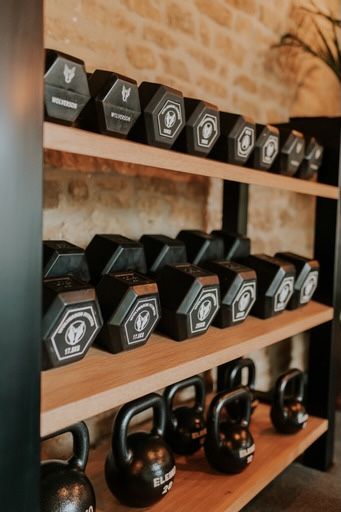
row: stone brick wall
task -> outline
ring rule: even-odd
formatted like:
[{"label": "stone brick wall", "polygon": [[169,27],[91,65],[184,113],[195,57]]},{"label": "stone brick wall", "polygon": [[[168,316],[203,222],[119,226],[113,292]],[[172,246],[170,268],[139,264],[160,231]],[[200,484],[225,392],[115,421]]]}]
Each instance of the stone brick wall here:
[{"label": "stone brick wall", "polygon": [[[261,122],[285,121],[291,115],[335,115],[339,105],[339,84],[327,67],[315,61],[299,58],[295,69],[288,70],[279,53],[271,47],[289,27],[293,0],[186,0],[50,0],[45,0],[45,46],[58,49],[84,59],[88,70],[99,68],[110,69],[134,78],[139,82],[145,80],[162,82],[180,89],[186,95],[202,98],[217,104],[219,108],[251,115]],[[181,227],[212,229],[220,226],[222,182],[151,169],[140,169],[127,165],[46,151],[44,238],[64,238],[84,246],[96,232],[119,232],[131,237],[138,237],[144,232],[162,232],[174,236]],[[255,251],[273,252],[282,249],[294,249],[298,252],[311,254],[313,240],[314,200],[305,196],[250,186],[249,231]],[[291,351],[283,344],[256,355],[263,384],[268,385],[270,377],[269,369],[280,361],[278,369],[288,363]],[[304,350],[298,341],[291,353],[303,364]],[[328,6],[337,12],[339,5],[338,0],[320,0],[321,6]]]}]

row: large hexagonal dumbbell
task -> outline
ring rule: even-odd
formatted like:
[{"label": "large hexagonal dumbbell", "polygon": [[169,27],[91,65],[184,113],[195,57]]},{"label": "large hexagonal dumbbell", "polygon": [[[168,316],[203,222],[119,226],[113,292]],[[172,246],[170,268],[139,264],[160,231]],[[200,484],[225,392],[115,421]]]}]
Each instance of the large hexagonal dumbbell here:
[{"label": "large hexagonal dumbbell", "polygon": [[191,98],[184,98],[185,108],[186,124],[176,141],[174,145],[174,149],[187,153],[199,156],[206,156],[208,155],[220,134],[220,122],[218,109],[215,105],[199,100]]},{"label": "large hexagonal dumbbell", "polygon": [[129,350],[145,344],[156,326],[160,318],[160,308],[157,284],[152,280],[135,272],[112,272],[103,276],[96,288],[97,295],[103,314],[104,325],[95,342],[114,354],[125,350]]},{"label": "large hexagonal dumbbell", "polygon": [[243,235],[237,233],[233,233],[222,230],[213,230],[211,233],[212,235],[221,239],[223,243],[223,258],[226,260],[231,260],[240,258],[245,257],[249,255],[251,251],[251,243],[250,238]]},{"label": "large hexagonal dumbbell", "polygon": [[213,325],[223,328],[239,323],[245,320],[250,312],[252,307],[255,303],[257,290],[257,277],[255,271],[236,262],[221,260],[215,260],[203,264],[204,268],[208,269],[218,275],[220,284],[221,304],[220,308],[213,321]]},{"label": "large hexagonal dumbbell", "polygon": [[166,265],[171,265],[179,263],[187,263],[187,257],[186,246],[182,241],[160,234],[154,234],[152,235],[143,235],[140,240],[144,247],[145,254],[148,274],[152,275],[156,274]]},{"label": "large hexagonal dumbbell", "polygon": [[288,309],[295,309],[308,303],[312,298],[318,284],[319,272],[320,265],[318,261],[313,259],[308,258],[289,252],[278,252],[275,256],[292,264],[296,270],[296,276],[293,294],[288,304]]},{"label": "large hexagonal dumbbell", "polygon": [[91,100],[84,109],[76,124],[81,127],[93,131],[124,138],[128,135],[141,113],[140,103],[138,89],[136,81],[130,78],[109,71],[97,70],[89,77],[89,85],[91,96]]},{"label": "large hexagonal dumbbell", "polygon": [[218,277],[214,274],[206,270],[190,264],[177,264],[175,265],[166,265],[159,271],[156,277],[162,306],[162,315],[158,327],[160,331],[166,334],[176,341],[182,341],[205,333],[211,324],[219,308],[220,302]]},{"label": "large hexagonal dumbbell", "polygon": [[132,140],[164,148],[171,148],[179,135],[185,124],[185,117],[183,94],[179,91],[164,85],[148,82],[142,82],[139,87],[139,91],[142,113],[129,135]]},{"label": "large hexagonal dumbbell", "polygon": [[216,159],[222,161],[240,165],[244,165],[247,161],[254,147],[255,141],[255,123],[251,118],[236,114],[233,114],[225,112],[220,112],[220,135],[210,154],[210,158]]},{"label": "large hexagonal dumbbell", "polygon": [[277,127],[269,125],[256,124],[256,140],[254,149],[249,158],[247,164],[247,166],[262,170],[268,170],[274,162],[279,150],[279,131]]},{"label": "large hexagonal dumbbell", "polygon": [[87,262],[84,250],[77,246],[66,241],[60,240],[49,240],[43,242],[43,274],[45,278],[50,277],[58,277],[70,275],[82,281],[87,282],[91,281]]},{"label": "large hexagonal dumbbell", "polygon": [[314,176],[316,176],[319,169],[322,163],[324,148],[318,142],[314,137],[305,137],[306,147],[305,154],[303,159],[294,177],[305,179],[310,179]]},{"label": "large hexagonal dumbbell", "polygon": [[160,307],[157,284],[152,280],[139,273],[146,271],[145,259],[143,245],[120,235],[96,235],[92,240],[86,250],[92,281],[97,284],[96,289],[104,320],[104,326],[96,341],[107,350],[114,353],[135,348],[145,344],[159,321],[160,315]]},{"label": "large hexagonal dumbbell", "polygon": [[75,362],[83,358],[93,342],[102,325],[102,319],[94,288],[87,284],[79,281],[70,276],[65,277],[51,278],[44,279],[43,286],[42,359],[43,370]]},{"label": "large hexagonal dumbbell", "polygon": [[45,118],[65,124],[73,124],[89,100],[90,96],[87,77],[83,61],[71,56],[55,50],[47,49],[45,56],[45,66],[44,83],[45,89],[44,96]]},{"label": "large hexagonal dumbbell", "polygon": [[273,172],[289,176],[293,176],[297,171],[305,155],[305,140],[303,134],[295,130],[291,130],[285,127],[279,127],[280,135],[280,141],[279,152],[272,165],[270,170]]},{"label": "large hexagonal dumbbell", "polygon": [[257,285],[258,291],[256,301],[252,309],[252,314],[262,318],[268,318],[283,311],[287,306],[294,291],[295,273],[295,268],[292,264],[281,259],[262,254],[250,255],[239,260],[248,267],[254,269],[257,275]]}]

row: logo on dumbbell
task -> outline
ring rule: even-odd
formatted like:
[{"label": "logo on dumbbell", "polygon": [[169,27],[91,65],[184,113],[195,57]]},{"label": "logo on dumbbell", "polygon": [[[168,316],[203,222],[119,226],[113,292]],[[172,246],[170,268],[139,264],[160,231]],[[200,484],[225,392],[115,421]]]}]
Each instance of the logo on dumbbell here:
[{"label": "logo on dumbbell", "polygon": [[202,147],[209,147],[213,145],[218,136],[218,128],[217,117],[213,115],[206,113],[203,117],[199,123],[197,127],[197,144]]},{"label": "logo on dumbbell", "polygon": [[52,347],[59,361],[71,358],[85,353],[89,345],[99,330],[98,320],[92,306],[86,306],[82,308],[71,308],[66,310],[63,316],[57,325],[51,336]]},{"label": "logo on dumbbell", "polygon": [[294,277],[286,277],[282,282],[275,296],[274,307],[274,311],[278,312],[285,309],[293,293],[294,289]]},{"label": "logo on dumbbell", "polygon": [[134,307],[123,325],[126,337],[126,340],[128,345],[145,342],[147,340],[160,317],[159,306],[157,299],[154,297],[150,297],[146,299],[141,299],[136,302]]},{"label": "logo on dumbbell", "polygon": [[239,291],[237,295],[232,304],[232,321],[234,322],[242,320],[246,318],[250,311],[256,299],[256,282],[250,282],[244,284]]},{"label": "logo on dumbbell", "polygon": [[309,273],[309,274],[301,289],[300,298],[300,304],[304,304],[310,301],[317,287],[318,279],[318,273],[317,271],[313,271]]},{"label": "logo on dumbbell", "polygon": [[276,156],[278,152],[278,137],[272,136],[272,135],[267,138],[267,139],[262,149],[262,158],[263,162],[269,165],[271,165]]},{"label": "logo on dumbbell", "polygon": [[131,91],[131,87],[126,87],[124,83],[122,86],[121,95],[122,93],[122,101],[126,103],[130,95]]},{"label": "logo on dumbbell", "polygon": [[75,66],[71,67],[68,66],[65,62],[63,72],[65,83],[70,84],[73,79],[75,76],[76,71],[76,67]]},{"label": "logo on dumbbell", "polygon": [[157,116],[158,121],[159,135],[169,138],[173,138],[181,126],[182,124],[182,115],[181,106],[178,102],[171,100],[167,100],[160,111]]},{"label": "logo on dumbbell", "polygon": [[241,132],[237,139],[237,155],[240,157],[244,158],[248,157],[248,156],[252,149],[254,145],[254,131],[253,127],[245,126]]},{"label": "logo on dumbbell", "polygon": [[190,321],[190,328],[192,333],[206,331],[218,310],[219,304],[218,291],[214,288],[209,289],[204,289],[202,290],[189,313]]}]

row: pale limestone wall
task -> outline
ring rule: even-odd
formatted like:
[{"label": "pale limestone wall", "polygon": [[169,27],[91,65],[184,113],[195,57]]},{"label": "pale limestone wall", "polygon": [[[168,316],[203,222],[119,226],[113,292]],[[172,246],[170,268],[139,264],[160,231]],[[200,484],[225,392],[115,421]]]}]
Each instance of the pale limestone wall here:
[{"label": "pale limestone wall", "polygon": [[[143,80],[159,81],[181,89],[185,95],[200,97],[217,104],[219,108],[251,115],[261,122],[285,121],[291,115],[332,115],[337,113],[339,102],[339,84],[330,71],[321,64],[300,59],[298,68],[289,72],[272,46],[290,25],[291,0],[140,0],[45,0],[45,46],[58,49],[84,59],[88,70],[99,68],[110,69],[134,78],[139,82]],[[151,169],[138,169],[131,166],[70,155],[46,152],[44,234],[45,238],[65,238],[84,247],[96,232],[118,232],[137,239],[143,232],[162,232],[174,236],[183,226],[211,229],[221,226],[221,180],[210,180]],[[248,234],[253,238],[253,250],[272,253],[281,249],[292,249],[309,255],[313,249],[314,199],[296,194],[250,186],[249,225]],[[259,382],[266,387],[270,381],[270,375],[289,364],[291,347],[283,343],[271,349],[254,355],[258,364]],[[304,352],[302,343],[294,344],[295,363],[303,364]],[[322,0],[321,4],[330,6],[337,12],[338,0]]]}]

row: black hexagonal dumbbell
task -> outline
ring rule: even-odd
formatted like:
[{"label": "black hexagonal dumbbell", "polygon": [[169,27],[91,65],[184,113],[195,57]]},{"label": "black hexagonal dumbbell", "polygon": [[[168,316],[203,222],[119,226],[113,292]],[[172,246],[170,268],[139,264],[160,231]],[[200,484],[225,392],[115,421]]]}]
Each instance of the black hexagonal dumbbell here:
[{"label": "black hexagonal dumbbell", "polygon": [[74,123],[81,112],[90,99],[90,95],[87,77],[83,61],[71,56],[55,50],[48,49],[45,54],[44,97],[45,119],[52,120],[64,124],[70,125]]},{"label": "black hexagonal dumbbell", "polygon": [[155,146],[166,148],[171,148],[179,135],[185,124],[185,116],[183,95],[180,91],[161,84],[146,82],[142,82],[139,87],[139,91],[142,114],[129,134],[129,138],[133,140]]},{"label": "black hexagonal dumbbell", "polygon": [[201,100],[190,98],[184,98],[186,121],[185,126],[174,144],[173,148],[180,151],[194,155],[201,156],[207,156],[212,149],[216,141],[220,134],[220,125],[219,112],[216,106]]},{"label": "black hexagonal dumbbell", "polygon": [[251,118],[236,114],[224,112],[220,112],[220,135],[210,154],[210,158],[216,159],[222,161],[240,165],[244,165],[247,161],[254,147],[255,141],[255,126],[254,122]]},{"label": "black hexagonal dumbbell", "polygon": [[250,238],[240,234],[229,232],[222,230],[213,230],[211,233],[213,236],[221,239],[223,244],[223,258],[226,260],[232,260],[248,256],[251,251],[251,243]]},{"label": "black hexagonal dumbbell", "polygon": [[136,81],[132,79],[113,72],[102,70],[97,70],[89,76],[89,86],[91,99],[84,109],[77,122],[77,125],[85,129],[119,137],[125,138],[128,134],[141,114],[141,110],[138,89]]},{"label": "black hexagonal dumbbell", "polygon": [[317,173],[322,163],[324,150],[323,146],[319,144],[315,137],[309,137],[305,136],[306,147],[305,154],[303,159],[295,175],[295,177],[308,180],[317,175]]},{"label": "black hexagonal dumbbell", "polygon": [[104,321],[104,325],[96,340],[97,343],[112,353],[133,349],[145,344],[158,323],[160,316],[160,305],[157,285],[155,281],[141,274],[146,268],[143,246],[139,243],[119,235],[96,235],[92,240],[86,250],[92,280],[96,285],[96,291],[101,308]]},{"label": "black hexagonal dumbbell", "polygon": [[291,130],[285,127],[278,125],[280,134],[280,142],[278,155],[273,162],[270,170],[273,172],[289,176],[293,176],[297,171],[305,155],[305,140],[303,134],[300,132],[295,130]]},{"label": "black hexagonal dumbbell", "polygon": [[43,321],[42,366],[44,370],[74,362],[83,358],[93,342],[102,325],[102,319],[94,287],[84,282],[90,278],[83,249],[64,241],[46,241],[43,245]]},{"label": "black hexagonal dumbbell", "polygon": [[247,162],[247,166],[262,170],[268,170],[274,162],[279,150],[279,131],[277,127],[270,125],[256,124],[256,140],[254,148]]},{"label": "black hexagonal dumbbell", "polygon": [[177,341],[182,341],[205,333],[208,329],[219,308],[219,286],[218,277],[210,271],[202,269],[195,265],[187,263],[186,247],[182,241],[162,235],[143,235],[140,240],[144,246],[148,270],[155,278],[158,284],[161,304],[162,314],[158,329]]},{"label": "black hexagonal dumbbell", "polygon": [[288,304],[288,309],[295,309],[308,303],[312,298],[318,284],[320,266],[318,261],[313,259],[308,258],[289,252],[278,252],[275,256],[292,264],[296,270],[296,276],[293,294]]},{"label": "black hexagonal dumbbell", "polygon": [[295,272],[295,267],[290,263],[280,259],[263,254],[255,254],[240,259],[240,262],[253,269],[257,275],[257,284],[258,292],[256,300],[252,310],[252,314],[261,318],[268,318],[283,311],[287,306],[294,290]]},{"label": "black hexagonal dumbbell", "polygon": [[190,261],[216,274],[219,278],[221,299],[221,306],[213,321],[213,325],[223,328],[242,322],[246,319],[256,299],[256,293],[257,281],[255,271],[239,263],[224,260],[224,243],[222,237],[214,236],[198,230],[183,230],[178,234],[178,238],[185,242]]}]

